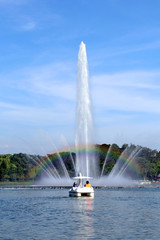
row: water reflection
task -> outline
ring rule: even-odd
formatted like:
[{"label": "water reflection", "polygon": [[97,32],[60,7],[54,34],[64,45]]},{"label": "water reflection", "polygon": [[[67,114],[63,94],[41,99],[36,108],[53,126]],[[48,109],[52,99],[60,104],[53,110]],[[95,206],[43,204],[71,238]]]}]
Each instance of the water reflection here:
[{"label": "water reflection", "polygon": [[18,240],[45,239],[55,239],[84,240],[88,239],[115,240],[125,240],[134,239],[139,240],[150,239],[155,240],[159,239],[160,231],[160,206],[159,202],[160,196],[160,189],[147,187],[147,188],[102,189],[96,190],[96,194],[94,198],[83,197],[79,198],[74,198],[66,197],[69,190],[54,190],[50,189],[40,190],[29,189],[17,190],[1,190],[0,193],[0,217],[0,239],[14,239]]},{"label": "water reflection", "polygon": [[75,233],[74,239],[89,239],[94,237],[95,233],[93,226],[93,221],[94,203],[94,197],[82,197],[80,198],[75,198],[73,202],[74,202],[74,208],[77,213],[77,219],[79,222],[79,226],[77,230]]}]

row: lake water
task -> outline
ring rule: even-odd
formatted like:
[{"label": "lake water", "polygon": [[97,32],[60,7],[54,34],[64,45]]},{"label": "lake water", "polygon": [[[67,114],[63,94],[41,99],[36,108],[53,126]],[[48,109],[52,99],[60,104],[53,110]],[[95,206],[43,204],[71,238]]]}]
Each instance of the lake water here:
[{"label": "lake water", "polygon": [[94,198],[80,197],[82,198],[72,198],[68,197],[68,189],[0,189],[0,239],[11,240],[35,240],[72,239],[76,240],[91,239],[120,240],[131,239],[135,240],[139,239],[152,240],[160,238],[160,188],[144,187],[146,188],[129,188],[95,189],[95,194]]}]

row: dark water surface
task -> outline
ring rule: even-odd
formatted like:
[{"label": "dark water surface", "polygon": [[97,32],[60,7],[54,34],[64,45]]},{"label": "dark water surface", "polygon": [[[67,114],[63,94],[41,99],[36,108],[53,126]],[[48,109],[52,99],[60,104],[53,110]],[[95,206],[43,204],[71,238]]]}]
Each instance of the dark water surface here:
[{"label": "dark water surface", "polygon": [[135,240],[139,239],[148,240],[160,239],[160,188],[148,188],[147,188],[96,189],[94,198],[72,198],[68,197],[68,189],[0,189],[0,239],[13,240],[33,240],[72,239],[76,240],[87,239],[101,239],[120,240],[131,239]]}]

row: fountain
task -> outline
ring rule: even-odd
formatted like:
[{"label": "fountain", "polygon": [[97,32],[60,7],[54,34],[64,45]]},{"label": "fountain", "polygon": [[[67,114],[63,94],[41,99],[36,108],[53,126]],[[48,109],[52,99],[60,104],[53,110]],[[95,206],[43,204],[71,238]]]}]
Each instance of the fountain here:
[{"label": "fountain", "polygon": [[[100,185],[104,186],[109,185],[120,185],[131,184],[130,176],[127,172],[127,170],[132,163],[140,153],[141,149],[140,147],[133,149],[131,147],[127,147],[122,153],[109,175],[104,176],[104,170],[106,165],[108,161],[109,156],[112,151],[112,144],[107,153],[102,169],[100,174],[99,166],[99,162],[97,158],[95,153],[94,132],[91,102],[89,83],[89,77],[86,47],[82,41],[79,48],[78,59],[77,84],[77,96],[76,119],[75,144],[75,148],[76,156],[74,160],[70,150],[69,152],[72,167],[74,170],[74,176],[78,177],[78,173],[80,173],[87,178],[91,177],[94,178],[94,185]],[[46,182],[46,184],[63,185],[71,185],[72,183],[71,177],[68,172],[69,172],[61,156],[54,146],[56,154],[59,163],[55,166],[51,160],[49,160],[49,167],[47,170],[45,166],[45,173],[47,173],[49,181]],[[47,160],[51,157],[46,156]],[[57,170],[61,168],[61,171]],[[126,161],[124,162],[124,158]]]},{"label": "fountain", "polygon": [[[82,41],[79,48],[78,59],[77,84],[77,96],[76,119],[75,143],[76,158],[75,163],[71,154],[70,155],[72,161],[72,165],[74,168],[76,177],[80,173],[87,178],[91,177],[98,178],[98,161],[96,160],[96,156],[94,146],[94,134],[93,121],[91,107],[91,100],[89,88],[89,79],[88,66],[86,48],[85,44]],[[60,180],[65,179],[65,185],[70,180],[68,172],[64,163],[60,155],[54,146],[59,163],[57,168],[61,168],[63,174],[62,178],[59,178],[60,173],[59,175],[58,171],[55,173],[53,175],[54,184],[58,182],[63,182]],[[52,172],[45,169],[45,172],[48,173],[49,179]],[[52,166],[49,163],[49,170]],[[58,172],[58,177],[56,176]],[[47,157],[48,160],[48,156]]]},{"label": "fountain", "polygon": [[138,179],[141,177],[141,173],[137,162],[138,159],[141,154],[143,148],[139,146],[137,146],[131,145],[126,147],[122,152],[118,158],[111,171],[108,175],[105,175],[104,172],[105,167],[109,161],[110,154],[111,156],[112,154],[112,146],[111,144],[108,151],[102,168],[101,175],[101,176],[98,180],[98,184],[101,186],[124,186],[137,185],[138,183]]},{"label": "fountain", "polygon": [[[92,154],[89,153],[91,143],[92,144],[93,144],[94,138],[94,134],[93,121],[91,109],[91,101],[89,89],[89,81],[88,64],[87,59],[86,48],[85,43],[81,42],[79,50],[78,59],[77,87],[77,100],[76,121],[76,134],[75,138],[76,154],[76,171],[82,173],[82,175],[88,176],[97,177],[98,164],[97,163],[96,158],[92,150]],[[79,150],[80,146],[84,146],[84,147],[83,151],[79,152]]]}]

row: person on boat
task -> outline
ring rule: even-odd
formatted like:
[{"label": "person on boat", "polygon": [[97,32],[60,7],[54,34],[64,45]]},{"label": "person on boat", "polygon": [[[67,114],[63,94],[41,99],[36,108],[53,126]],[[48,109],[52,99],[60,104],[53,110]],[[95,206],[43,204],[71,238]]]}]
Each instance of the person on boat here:
[{"label": "person on boat", "polygon": [[89,181],[86,181],[85,187],[91,187],[91,183],[90,185]]},{"label": "person on boat", "polygon": [[74,181],[73,186],[73,187],[77,187],[78,186],[76,181],[75,183]]}]

